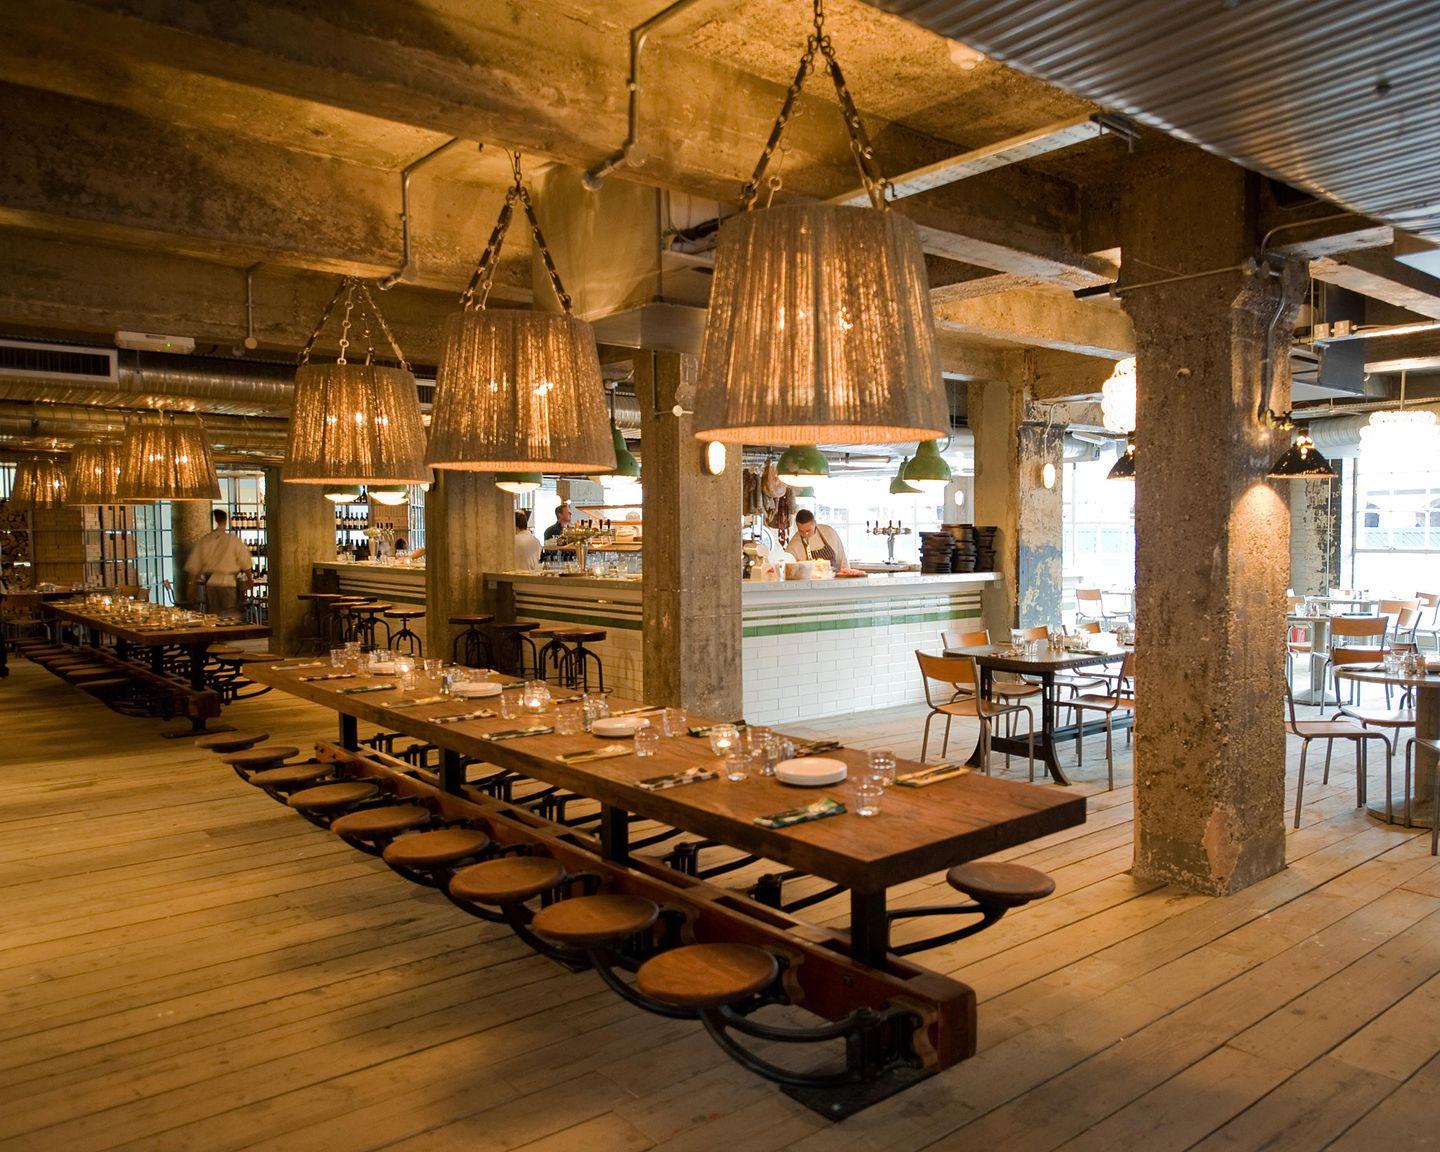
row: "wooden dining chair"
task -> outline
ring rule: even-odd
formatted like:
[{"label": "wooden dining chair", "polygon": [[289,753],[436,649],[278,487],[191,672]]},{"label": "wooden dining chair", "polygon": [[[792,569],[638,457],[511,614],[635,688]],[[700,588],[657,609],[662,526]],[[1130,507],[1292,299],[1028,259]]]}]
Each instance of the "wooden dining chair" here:
[{"label": "wooden dining chair", "polygon": [[[995,702],[1010,703],[1039,696],[1043,691],[1042,685],[1009,674],[992,674],[990,697]],[[989,629],[956,634],[942,631],[942,639],[946,650],[952,650],[990,645]],[[1013,724],[1013,715],[1007,721],[1007,725]],[[1045,629],[1031,629],[1043,634]],[[1011,636],[1020,635],[1018,629]],[[1007,726],[1007,736],[1012,731]],[[1033,715],[1031,721],[1033,728]]]},{"label": "wooden dining chair", "polygon": [[[1399,740],[1399,733],[1407,728],[1414,728],[1416,721],[1414,708],[1403,705],[1397,708],[1367,708],[1360,704],[1343,705],[1331,718],[1332,722],[1343,719],[1355,722],[1366,730],[1379,729],[1396,732],[1394,742],[1388,737],[1383,737],[1386,746],[1387,820],[1391,814],[1391,803],[1389,792],[1394,748]],[[1379,657],[1373,650],[1336,648],[1331,653],[1332,667],[1342,667],[1347,664],[1364,663],[1375,663]]]},{"label": "wooden dining chair", "polygon": [[[1329,650],[1325,655],[1321,670],[1322,706],[1324,698],[1324,688],[1328,680],[1333,679],[1333,653],[1338,647],[1352,650],[1369,649],[1369,661],[1379,661],[1382,657],[1388,631],[1388,621],[1382,617],[1360,617],[1349,616],[1335,618],[1329,622],[1330,634]],[[1338,682],[1335,695],[1339,696]],[[1350,662],[1358,662],[1358,657]]]},{"label": "wooden dining chair", "polygon": [[1389,626],[1387,637],[1388,642],[1413,642],[1415,630],[1419,621],[1421,603],[1417,598],[1405,600],[1380,600],[1378,608],[1378,615],[1386,620]]},{"label": "wooden dining chair", "polygon": [[[1419,748],[1423,748],[1440,756],[1440,741],[1418,736],[1413,736],[1407,741],[1404,764],[1405,823],[1408,828],[1412,824],[1411,795],[1412,759]],[[1431,808],[1431,839],[1430,854],[1435,857],[1440,846],[1440,820],[1434,819],[1434,814],[1440,811],[1440,771],[1436,771],[1433,776],[1430,800]]]},{"label": "wooden dining chair", "polygon": [[[972,657],[942,657],[930,655],[917,650],[915,654],[922,677],[926,701],[930,710],[926,717],[922,739],[921,762],[926,761],[931,725],[937,716],[945,718],[941,757],[946,755],[953,718],[958,717],[975,717],[980,723],[979,739],[983,771],[990,775],[991,724],[998,717],[1023,713],[1028,720],[1027,739],[1029,762],[1029,779],[1034,780],[1034,730],[1033,715],[1025,706],[984,699],[980,694],[980,682],[978,666]],[[949,699],[937,701],[932,691],[932,684],[945,685],[950,691]],[[1010,762],[1010,754],[1006,752],[1006,767]]]},{"label": "wooden dining chair", "polygon": [[[1386,782],[1386,799],[1387,819],[1391,814],[1390,785],[1391,781],[1392,745],[1383,733],[1370,730],[1350,719],[1302,720],[1297,718],[1293,694],[1287,681],[1286,688],[1286,732],[1302,740],[1293,826],[1299,828],[1307,756],[1310,743],[1315,740],[1326,740],[1326,754],[1322,783],[1327,785],[1335,740],[1349,740],[1355,748],[1357,808],[1365,804],[1368,767],[1367,745],[1369,740],[1378,740],[1385,745],[1387,753]],[[1407,810],[1406,822],[1408,827],[1410,817]]]},{"label": "wooden dining chair", "polygon": [[1106,750],[1108,790],[1114,790],[1113,743],[1113,717],[1118,710],[1133,713],[1135,706],[1134,671],[1134,653],[1128,651],[1122,659],[1119,671],[1113,678],[1104,678],[1107,691],[1096,693],[1082,693],[1068,699],[1056,701],[1058,705],[1073,709],[1075,713],[1077,765],[1083,763],[1083,741],[1084,713],[1091,710],[1101,712],[1104,716],[1106,731]]},{"label": "wooden dining chair", "polygon": [[1088,620],[1097,622],[1103,627],[1106,622],[1102,590],[1096,588],[1077,588],[1075,591],[1077,624]]},{"label": "wooden dining chair", "polygon": [[1417,592],[1416,598],[1420,606],[1420,616],[1415,633],[1417,645],[1423,645],[1423,640],[1428,637],[1431,648],[1440,652],[1440,592],[1434,593]]}]

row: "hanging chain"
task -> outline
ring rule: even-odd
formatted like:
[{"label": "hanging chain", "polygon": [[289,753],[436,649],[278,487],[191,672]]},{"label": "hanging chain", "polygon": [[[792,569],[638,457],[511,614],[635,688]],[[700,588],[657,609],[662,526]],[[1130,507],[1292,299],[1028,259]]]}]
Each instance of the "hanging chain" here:
[{"label": "hanging chain", "polygon": [[346,290],[345,307],[342,320],[341,338],[339,344],[339,354],[336,363],[343,365],[347,363],[347,351],[349,343],[349,332],[352,322],[351,318],[354,305],[354,281],[347,277],[346,282]]},{"label": "hanging chain", "polygon": [[373,366],[375,354],[374,343],[370,329],[369,314],[364,308],[362,297],[360,315],[360,320],[363,338],[366,346],[366,351],[364,363],[367,367]]},{"label": "hanging chain", "polygon": [[362,281],[359,285],[363,302],[373,316],[382,334],[388,343],[400,368],[408,371],[410,366],[387,323],[374,301],[367,284]]},{"label": "hanging chain", "polygon": [[500,251],[513,218],[515,202],[520,202],[527,218],[537,249],[542,259],[553,288],[565,314],[570,315],[573,305],[572,298],[564,287],[534,211],[529,191],[523,183],[520,152],[512,153],[512,168],[513,182],[507,193],[495,226],[469,283],[461,298],[461,307],[483,309],[487,306]]},{"label": "hanging chain", "polygon": [[319,320],[300,353],[299,362],[302,366],[308,364],[311,354],[321,332],[325,327],[336,305],[346,290],[349,282],[349,277],[343,277],[337,287],[335,292],[323,310]]},{"label": "hanging chain", "polygon": [[825,30],[824,0],[814,0],[814,31],[808,38],[796,75],[789,88],[767,142],[751,178],[742,191],[742,211],[754,209],[766,170],[794,111],[795,103],[814,64],[815,52],[819,51],[833,82],[846,127],[852,153],[865,191],[873,207],[886,211],[892,184],[881,174],[875,160],[874,149],[847,86],[829,35]]},{"label": "hanging chain", "polygon": [[362,332],[367,348],[365,364],[373,363],[375,351],[369,325],[369,317],[373,319],[389,345],[400,367],[409,370],[409,365],[394,336],[373,298],[367,283],[353,276],[344,276],[341,280],[299,356],[299,364],[303,366],[309,363],[314,348],[341,298],[345,298],[338,363],[345,364],[353,310],[359,306]]}]

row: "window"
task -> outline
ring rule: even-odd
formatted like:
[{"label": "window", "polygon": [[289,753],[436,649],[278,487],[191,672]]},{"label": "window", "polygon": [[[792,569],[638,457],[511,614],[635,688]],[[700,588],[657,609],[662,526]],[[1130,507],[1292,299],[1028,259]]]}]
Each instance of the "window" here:
[{"label": "window", "polygon": [[1073,589],[1078,586],[1128,590],[1133,587],[1135,546],[1134,519],[1134,484],[1107,479],[1114,457],[1104,456],[1097,460],[1067,463],[1064,468],[1062,503],[1062,570],[1064,589],[1063,608],[1073,610]]},{"label": "window", "polygon": [[1344,537],[1348,552],[1341,569],[1352,586],[1375,594],[1407,596],[1440,588],[1440,461],[1430,460],[1395,467],[1393,462],[1367,461],[1364,455],[1342,462],[1349,527]]}]

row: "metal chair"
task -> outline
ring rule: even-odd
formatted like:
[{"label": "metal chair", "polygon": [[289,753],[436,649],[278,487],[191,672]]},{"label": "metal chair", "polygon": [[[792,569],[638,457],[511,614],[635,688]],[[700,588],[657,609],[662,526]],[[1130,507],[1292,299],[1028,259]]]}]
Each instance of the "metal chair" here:
[{"label": "metal chair", "polygon": [[[941,757],[947,752],[952,722],[955,717],[973,717],[979,720],[982,767],[986,774],[990,774],[991,723],[998,717],[1022,712],[1027,718],[1027,738],[1030,780],[1034,779],[1034,715],[1023,705],[1001,703],[981,697],[979,670],[972,657],[937,657],[917,650],[915,654],[921,672],[926,700],[930,710],[926,717],[922,741],[921,762],[926,760],[931,724],[938,715],[945,718]],[[932,694],[931,682],[947,685],[951,691],[950,699],[937,702]],[[1009,767],[1010,755],[1007,751],[1005,765]]]},{"label": "metal chair", "polygon": [[1114,789],[1113,741],[1113,716],[1118,711],[1133,712],[1135,707],[1134,682],[1134,653],[1125,653],[1119,671],[1113,678],[1102,678],[1108,689],[1104,694],[1084,693],[1056,703],[1075,710],[1077,764],[1083,763],[1083,745],[1084,713],[1091,710],[1103,713],[1105,722],[1108,790]]},{"label": "metal chair", "polygon": [[[1328,681],[1333,680],[1333,654],[1338,647],[1350,650],[1369,649],[1367,659],[1374,662],[1382,658],[1389,626],[1388,621],[1382,617],[1360,617],[1348,616],[1336,618],[1330,621],[1330,646],[1324,657],[1320,677],[1322,708],[1325,697],[1324,691]],[[1337,699],[1339,695],[1337,682],[1335,686]]]},{"label": "metal chair", "polygon": [[[1335,741],[1342,739],[1354,742],[1356,755],[1357,793],[1357,808],[1365,802],[1368,761],[1366,749],[1369,740],[1376,739],[1385,744],[1387,751],[1386,787],[1387,793],[1387,818],[1390,814],[1390,740],[1381,733],[1369,730],[1351,720],[1303,721],[1297,718],[1293,694],[1287,681],[1286,688],[1286,732],[1302,740],[1293,826],[1299,828],[1308,747],[1313,740],[1322,739],[1328,743],[1322,783],[1328,783],[1331,759]],[[1410,818],[1407,811],[1407,826]]]}]

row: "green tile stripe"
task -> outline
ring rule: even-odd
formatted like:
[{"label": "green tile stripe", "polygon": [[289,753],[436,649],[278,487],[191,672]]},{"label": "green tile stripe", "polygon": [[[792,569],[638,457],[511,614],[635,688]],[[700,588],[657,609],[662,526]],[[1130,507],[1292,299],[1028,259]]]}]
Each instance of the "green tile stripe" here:
[{"label": "green tile stripe", "polygon": [[639,620],[612,618],[592,613],[583,615],[556,611],[547,608],[534,609],[516,605],[516,617],[526,620],[536,620],[542,623],[548,621],[568,623],[619,630],[639,631],[643,628]]},{"label": "green tile stripe", "polygon": [[870,616],[828,620],[813,620],[796,623],[756,625],[748,625],[743,628],[743,637],[754,637],[876,627],[887,627],[901,624],[942,622],[979,618],[982,612],[978,606],[933,612],[895,612]]},{"label": "green tile stripe", "polygon": [[796,623],[808,623],[820,620],[863,619],[878,616],[961,610],[973,610],[978,612],[981,602],[979,596],[931,596],[922,598],[894,599],[870,599],[838,605],[785,606],[768,610],[749,610],[744,615],[745,623],[754,625]]}]

